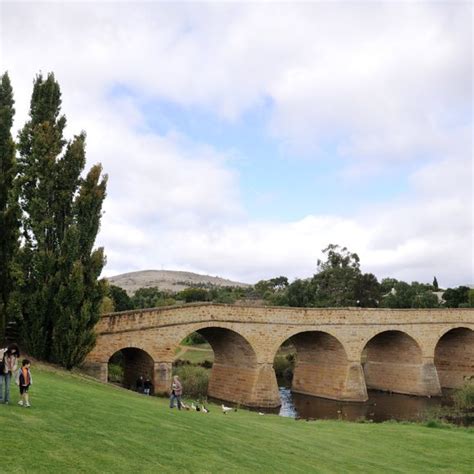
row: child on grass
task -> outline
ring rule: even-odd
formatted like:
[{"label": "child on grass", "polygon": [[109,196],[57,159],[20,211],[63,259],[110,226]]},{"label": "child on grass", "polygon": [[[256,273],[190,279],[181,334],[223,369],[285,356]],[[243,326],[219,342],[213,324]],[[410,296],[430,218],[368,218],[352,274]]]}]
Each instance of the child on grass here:
[{"label": "child on grass", "polygon": [[32,383],[32,379],[30,370],[31,364],[28,359],[24,359],[22,363],[22,367],[19,369],[17,377],[17,384],[19,385],[21,400],[17,403],[21,406],[30,407],[28,392],[29,388]]}]

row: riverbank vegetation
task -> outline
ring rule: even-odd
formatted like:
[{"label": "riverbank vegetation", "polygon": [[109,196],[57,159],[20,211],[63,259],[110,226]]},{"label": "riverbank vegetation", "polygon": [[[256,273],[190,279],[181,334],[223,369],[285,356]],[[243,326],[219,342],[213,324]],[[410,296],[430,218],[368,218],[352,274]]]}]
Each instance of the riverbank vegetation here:
[{"label": "riverbank vegetation", "polygon": [[[394,423],[368,424],[331,421],[303,422],[271,415],[260,416],[256,413],[240,409],[224,417],[218,406],[211,405],[209,414],[187,411],[169,410],[166,399],[144,396],[63,371],[40,368],[34,365],[35,383],[31,390],[32,409],[18,408],[16,391],[11,405],[0,405],[0,421],[4,438],[19,441],[11,443],[2,456],[2,472],[115,472],[211,472],[449,472],[466,473],[472,471],[474,430],[462,428],[434,429],[422,425]],[[24,446],[28,446],[28,456],[24,455]]]},{"label": "riverbank vegetation", "polygon": [[428,424],[445,423],[453,423],[459,425],[471,426],[474,425],[474,381],[467,381],[461,389],[454,390],[452,394],[452,403],[448,406],[443,406],[434,408],[427,411],[425,415],[425,419]]}]

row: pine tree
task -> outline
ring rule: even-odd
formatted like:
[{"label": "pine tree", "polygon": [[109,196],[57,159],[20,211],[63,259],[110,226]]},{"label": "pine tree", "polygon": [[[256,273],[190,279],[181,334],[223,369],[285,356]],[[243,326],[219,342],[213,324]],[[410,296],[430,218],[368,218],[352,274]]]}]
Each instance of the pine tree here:
[{"label": "pine tree", "polygon": [[80,177],[85,165],[85,134],[81,133],[67,143],[63,136],[67,120],[60,114],[61,98],[60,87],[52,73],[45,79],[40,75],[35,79],[30,108],[30,118],[19,134],[19,172],[20,204],[23,212],[22,225],[23,244],[20,254],[20,260],[25,278],[20,326],[23,341],[32,355],[61,364],[70,368],[80,363],[93,346],[94,342],[93,328],[99,317],[99,307],[106,290],[104,283],[97,280],[105,263],[103,248],[93,249],[96,236],[100,226],[101,209],[105,196],[107,176],[103,177],[101,165],[93,166],[85,178]]},{"label": "pine tree", "polygon": [[436,275],[433,280],[433,284],[432,284],[434,291],[438,291],[439,289],[438,281],[437,280]]},{"label": "pine tree", "polygon": [[6,324],[11,319],[12,309],[12,294],[14,290],[14,261],[18,246],[18,229],[19,225],[18,218],[19,211],[14,190],[14,182],[16,171],[15,147],[11,132],[14,114],[14,107],[13,93],[8,74],[4,73],[0,79],[0,342],[4,339]]}]

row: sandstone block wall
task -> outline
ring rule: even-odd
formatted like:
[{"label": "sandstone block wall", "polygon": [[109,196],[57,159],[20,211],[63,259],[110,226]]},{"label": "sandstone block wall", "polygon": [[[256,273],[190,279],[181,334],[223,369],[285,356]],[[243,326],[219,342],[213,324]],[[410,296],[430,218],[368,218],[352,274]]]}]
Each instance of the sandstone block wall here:
[{"label": "sandstone block wall", "polygon": [[462,385],[468,379],[474,376],[474,331],[464,328],[459,328],[450,331],[442,337],[436,348],[434,362],[437,369],[441,387],[456,388]]}]

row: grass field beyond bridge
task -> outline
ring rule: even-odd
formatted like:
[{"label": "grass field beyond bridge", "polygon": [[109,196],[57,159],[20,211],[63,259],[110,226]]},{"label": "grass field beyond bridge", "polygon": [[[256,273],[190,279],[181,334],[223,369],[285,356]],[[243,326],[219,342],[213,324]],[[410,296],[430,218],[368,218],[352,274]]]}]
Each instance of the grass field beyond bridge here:
[{"label": "grass field beyond bridge", "polygon": [[474,460],[474,431],[465,429],[430,428],[419,425],[390,423],[380,424],[363,424],[329,421],[306,422],[241,410],[224,415],[213,405],[209,414],[172,410],[167,407],[167,400],[143,396],[64,372],[33,367],[34,386],[31,391],[32,409],[17,407],[17,388],[13,387],[12,405],[0,405],[0,423],[2,434],[1,472],[186,472],[451,472],[472,472]]}]

